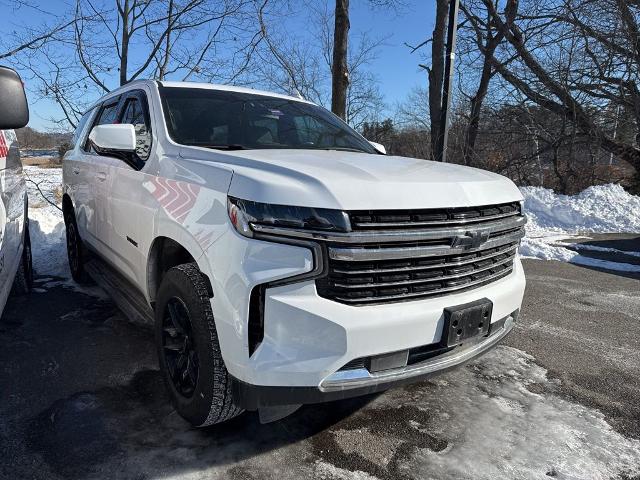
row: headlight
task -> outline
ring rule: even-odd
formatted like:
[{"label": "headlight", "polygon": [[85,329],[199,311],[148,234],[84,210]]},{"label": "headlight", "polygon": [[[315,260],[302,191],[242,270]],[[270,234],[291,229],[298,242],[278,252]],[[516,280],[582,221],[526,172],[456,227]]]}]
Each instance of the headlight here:
[{"label": "headlight", "polygon": [[272,226],[277,227],[326,231],[345,232],[349,231],[349,219],[344,211],[329,209],[268,204],[228,197],[227,205],[229,217],[236,230],[242,235],[249,237],[253,236],[252,224]]}]

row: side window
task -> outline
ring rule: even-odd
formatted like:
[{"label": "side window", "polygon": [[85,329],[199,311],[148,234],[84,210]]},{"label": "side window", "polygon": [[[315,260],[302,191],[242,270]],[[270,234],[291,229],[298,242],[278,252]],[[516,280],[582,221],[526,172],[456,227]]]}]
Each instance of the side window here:
[{"label": "side window", "polygon": [[149,116],[145,104],[140,97],[136,96],[127,99],[124,106],[123,112],[120,119],[120,123],[125,124],[133,124],[136,134],[136,153],[140,159],[146,161],[150,154],[152,142],[151,131],[148,120]]},{"label": "side window", "polygon": [[112,124],[116,121],[117,113],[118,102],[107,105],[103,106],[103,107],[96,122],[95,121],[94,126],[108,124]]},{"label": "side window", "polygon": [[[109,100],[110,103],[106,103],[101,107],[95,120],[93,123],[92,128],[99,125],[112,124],[116,121],[117,117],[119,101],[119,97]],[[89,152],[90,148],[89,139],[88,141],[88,134],[83,146],[83,150]]]},{"label": "side window", "polygon": [[92,116],[95,111],[95,108],[86,112],[80,120],[75,131],[74,135],[72,139],[72,145],[75,147],[82,138],[83,141],[87,134],[82,135],[87,123]]}]

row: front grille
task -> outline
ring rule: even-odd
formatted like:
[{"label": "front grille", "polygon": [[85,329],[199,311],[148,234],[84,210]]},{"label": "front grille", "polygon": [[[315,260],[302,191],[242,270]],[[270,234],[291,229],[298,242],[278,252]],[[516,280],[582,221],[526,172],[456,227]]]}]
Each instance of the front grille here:
[{"label": "front grille", "polygon": [[413,258],[401,261],[354,262],[329,260],[329,275],[316,281],[317,290],[320,296],[348,304],[358,304],[420,298],[478,287],[499,279],[511,273],[518,243],[511,243],[501,247],[465,254]]},{"label": "front grille", "polygon": [[349,212],[352,230],[375,230],[392,228],[397,229],[412,229],[433,226],[457,226],[483,222],[520,215],[520,203],[515,202],[511,203],[482,207],[472,207],[440,209],[401,211],[397,210],[381,211],[363,211]]},{"label": "front grille", "polygon": [[412,300],[468,290],[497,281],[511,273],[520,238],[524,235],[524,220],[518,203],[461,209],[377,212],[350,212],[351,227],[359,240],[327,241],[328,261],[327,275],[316,280],[316,288],[321,297],[352,305],[362,305]]}]

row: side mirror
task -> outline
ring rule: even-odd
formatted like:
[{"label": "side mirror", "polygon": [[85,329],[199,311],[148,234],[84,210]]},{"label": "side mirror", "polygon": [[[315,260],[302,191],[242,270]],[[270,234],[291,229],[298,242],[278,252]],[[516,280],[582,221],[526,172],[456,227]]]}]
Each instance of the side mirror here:
[{"label": "side mirror", "polygon": [[134,125],[129,124],[106,124],[100,125],[93,128],[89,135],[89,139],[95,150],[101,154],[113,154],[134,152],[136,148],[136,138]]},{"label": "side mirror", "polygon": [[29,112],[23,84],[21,79],[15,71],[9,68],[0,66],[0,130],[21,128],[27,125],[29,121]]},{"label": "side mirror", "polygon": [[384,155],[386,155],[387,152],[385,146],[381,144],[371,141],[368,142],[373,146],[375,150]]}]

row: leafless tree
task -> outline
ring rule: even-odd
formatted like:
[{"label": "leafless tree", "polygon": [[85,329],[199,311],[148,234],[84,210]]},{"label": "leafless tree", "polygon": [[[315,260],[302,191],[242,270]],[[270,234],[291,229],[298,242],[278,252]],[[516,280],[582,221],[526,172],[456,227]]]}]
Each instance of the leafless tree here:
[{"label": "leafless tree", "polygon": [[[335,0],[334,20],[331,69],[332,81],[331,109],[338,117],[348,120],[349,116],[349,108],[353,110],[354,102],[350,106],[349,92],[350,86],[354,80],[355,72],[351,70],[353,61],[349,47],[350,18],[349,13],[349,0]],[[404,6],[404,2],[391,0],[366,0],[371,7],[389,10],[398,10]],[[352,101],[355,89],[351,89]]]},{"label": "leafless tree", "polygon": [[[490,82],[497,72],[492,63],[494,54],[504,37],[502,33],[496,30],[488,19],[482,22],[474,13],[472,7],[474,0],[467,0],[468,7],[465,3],[461,3],[461,9],[467,21],[465,27],[460,29],[458,46],[460,50],[468,49],[463,55],[475,57],[474,67],[480,72],[475,84],[477,85],[473,94],[469,95],[469,106],[468,123],[465,134],[463,147],[464,163],[472,166],[475,162],[475,146],[478,135],[483,105],[489,91]],[[473,55],[474,49],[477,55]]]},{"label": "leafless tree", "polygon": [[[638,171],[640,170],[640,152],[634,139],[612,134],[608,122],[602,122],[607,105],[619,105],[635,114],[635,131],[640,124],[640,92],[638,85],[640,58],[640,39],[638,35],[639,5],[623,0],[566,0],[541,6],[527,4],[522,9],[519,0],[508,0],[502,13],[494,0],[482,0],[494,28],[507,40],[509,48],[493,55],[493,65],[503,78],[516,88],[531,102],[569,121],[579,134],[587,137],[602,149],[629,163]],[[517,55],[517,62],[510,66],[505,64],[505,55]]]},{"label": "leafless tree", "polygon": [[[273,90],[301,96],[318,104],[331,107],[333,86],[332,78],[333,64],[333,41],[334,19],[325,4],[304,5],[305,17],[309,19],[311,37],[317,40],[310,42],[308,37],[299,37],[287,30],[286,25],[290,15],[296,13],[289,10],[289,6],[275,3],[271,5],[272,11],[268,13],[263,5],[259,10],[258,16],[263,37],[262,49],[258,49],[258,61],[255,66],[254,75],[259,74],[257,83]],[[384,108],[383,96],[378,87],[378,80],[370,68],[371,63],[376,59],[379,49],[386,39],[373,37],[366,32],[351,39],[347,60],[347,68],[349,72],[349,82],[345,94],[345,104],[344,119],[355,128],[359,128],[365,121],[370,120]]]},{"label": "leafless tree", "polygon": [[36,37],[31,44],[25,43],[24,50],[33,45],[39,48],[31,55],[23,55],[18,59],[21,69],[31,73],[39,95],[53,100],[59,105],[63,115],[59,124],[74,126],[89,103],[116,87],[140,78],[203,79],[222,83],[235,80],[248,69],[252,52],[259,37],[254,21],[252,0],[76,0],[71,11],[67,12],[69,19],[54,30],[55,41],[44,43]]},{"label": "leafless tree", "polygon": [[437,139],[441,136],[440,127],[442,112],[442,95],[444,82],[445,60],[445,47],[448,17],[449,4],[450,0],[435,0],[435,12],[434,27],[432,36],[417,45],[406,44],[410,49],[411,53],[417,52],[430,45],[431,47],[429,61],[418,65],[427,72],[428,84],[428,96],[429,118],[432,158],[436,158],[436,151]]}]

